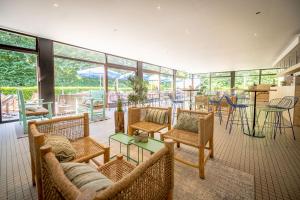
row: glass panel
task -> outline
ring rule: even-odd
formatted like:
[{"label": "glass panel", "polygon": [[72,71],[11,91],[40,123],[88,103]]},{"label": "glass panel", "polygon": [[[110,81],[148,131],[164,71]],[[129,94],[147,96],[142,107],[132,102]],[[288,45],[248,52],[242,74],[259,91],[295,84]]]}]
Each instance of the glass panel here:
[{"label": "glass panel", "polygon": [[163,91],[172,91],[173,89],[173,76],[171,75],[161,74],[160,77],[160,90]]},{"label": "glass panel", "polygon": [[143,69],[154,71],[160,72],[160,67],[158,66],[146,63],[141,64],[143,65]]},{"label": "glass panel", "polygon": [[281,70],[277,69],[265,69],[267,70],[262,70],[262,74],[276,74]]},{"label": "glass panel", "polygon": [[145,73],[143,73],[143,79],[148,82],[148,100],[155,100],[159,99],[159,74]]},{"label": "glass panel", "polygon": [[220,91],[229,90],[231,86],[231,77],[219,77],[217,78],[212,78],[211,81],[211,90],[214,91]]},{"label": "glass panel", "polygon": [[176,76],[179,77],[188,77],[188,73],[186,72],[180,71],[176,71]]},{"label": "glass panel", "polygon": [[166,74],[173,75],[173,69],[165,68],[166,67],[161,67],[160,72]]},{"label": "glass panel", "polygon": [[37,57],[35,54],[22,53],[13,51],[1,50],[0,48],[0,91],[1,95],[2,115],[2,121],[8,121],[20,118],[18,117],[18,100],[16,92],[20,86],[23,90],[25,102],[26,101],[36,100],[38,98],[37,87],[36,75]]},{"label": "glass panel", "polygon": [[96,62],[105,63],[105,54],[103,53],[98,52],[72,46],[63,44],[61,43],[54,42],[54,55],[73,58],[86,60]]},{"label": "glass panel", "polygon": [[212,73],[211,74],[212,77],[226,76],[231,76],[231,72],[214,72]]},{"label": "glass panel", "polygon": [[135,75],[135,73],[134,71],[124,70],[120,69],[108,68],[108,103],[110,107],[115,107],[117,101],[118,95],[120,96],[123,102],[127,102],[127,97],[130,92],[132,92],[129,81],[128,82],[128,77]]},{"label": "glass panel", "polygon": [[25,48],[32,49],[36,49],[36,38],[28,36],[25,36],[21,34],[12,33],[7,31],[4,31],[0,30],[0,44],[8,45],[13,46]]},{"label": "glass panel", "polygon": [[235,80],[235,87],[241,89],[247,89],[249,86],[253,86],[255,84],[259,84],[259,76],[241,76],[237,77],[236,75]]},{"label": "glass panel", "polygon": [[137,61],[123,58],[115,56],[109,55],[107,55],[107,62],[112,64],[121,65],[129,67],[133,67],[136,68],[137,66]]},{"label": "glass panel", "polygon": [[278,85],[278,80],[279,82],[277,75],[262,75],[261,78],[261,84],[270,84],[275,86]]},{"label": "glass panel", "polygon": [[93,64],[86,62],[77,61],[66,59],[59,58],[55,58],[55,87],[56,109],[56,113],[61,115],[66,114],[70,114],[77,113],[81,111],[82,106],[90,106],[90,101],[87,99],[91,97],[98,100],[92,104],[99,103],[98,109],[103,106],[104,92],[103,77],[104,79],[104,66],[100,64]]},{"label": "glass panel", "polygon": [[235,72],[235,76],[246,76],[259,75],[259,70],[248,70],[246,71],[237,71]]}]

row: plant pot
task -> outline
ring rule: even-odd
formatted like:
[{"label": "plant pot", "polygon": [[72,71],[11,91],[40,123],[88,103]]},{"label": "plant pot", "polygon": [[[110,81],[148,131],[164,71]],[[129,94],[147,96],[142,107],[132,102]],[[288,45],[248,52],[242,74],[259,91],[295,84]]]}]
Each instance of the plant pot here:
[{"label": "plant pot", "polygon": [[125,133],[124,126],[124,113],[123,111],[119,112],[120,111],[116,111],[114,112],[115,120],[115,131],[116,133],[119,132]]}]

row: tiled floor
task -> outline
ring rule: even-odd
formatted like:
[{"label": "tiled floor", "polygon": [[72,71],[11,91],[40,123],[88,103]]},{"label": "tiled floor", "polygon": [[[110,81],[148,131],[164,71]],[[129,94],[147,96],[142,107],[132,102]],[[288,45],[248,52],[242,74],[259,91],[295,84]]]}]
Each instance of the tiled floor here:
[{"label": "tiled floor", "polygon": [[[269,134],[263,139],[249,137],[243,134],[237,128],[230,134],[225,130],[224,123],[220,126],[219,123],[215,123],[215,157],[222,161],[226,165],[254,175],[255,179],[255,195],[256,199],[300,199],[300,128],[296,128],[296,141],[293,140],[290,131],[286,134],[278,135],[275,140],[271,138]],[[15,132],[15,125],[11,123],[0,125],[0,199],[36,199],[36,193],[31,181],[30,162],[28,148],[28,138],[17,139]],[[90,124],[91,135],[103,143],[108,143],[108,135],[114,131],[113,119],[104,121]]]}]

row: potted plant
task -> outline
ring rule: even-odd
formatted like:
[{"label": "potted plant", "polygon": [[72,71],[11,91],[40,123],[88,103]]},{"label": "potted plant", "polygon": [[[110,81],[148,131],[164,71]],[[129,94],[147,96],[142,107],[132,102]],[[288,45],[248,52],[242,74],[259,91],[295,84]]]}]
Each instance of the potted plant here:
[{"label": "potted plant", "polygon": [[140,78],[141,77],[134,76],[130,76],[128,79],[133,92],[128,95],[128,101],[129,105],[132,105],[136,107],[141,104],[144,104],[146,101],[147,100],[148,86],[147,82]]},{"label": "potted plant", "polygon": [[117,105],[117,109],[114,113],[115,119],[115,133],[120,132],[124,133],[125,132],[124,127],[124,114],[122,106],[122,101],[120,97],[121,96],[118,96]]}]

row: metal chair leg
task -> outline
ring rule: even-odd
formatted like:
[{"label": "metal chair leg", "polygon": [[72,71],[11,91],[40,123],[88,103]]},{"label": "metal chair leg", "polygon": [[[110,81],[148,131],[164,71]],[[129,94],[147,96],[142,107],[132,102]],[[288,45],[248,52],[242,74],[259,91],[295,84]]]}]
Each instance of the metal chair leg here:
[{"label": "metal chair leg", "polygon": [[264,121],[264,123],[262,128],[262,132],[263,134],[263,130],[264,130],[267,118],[268,118],[269,112],[266,112],[266,117]]},{"label": "metal chair leg", "polygon": [[227,130],[229,120],[232,112],[233,111],[232,107],[230,107],[228,116],[226,124],[226,128]]},{"label": "metal chair leg", "polygon": [[290,110],[288,109],[289,118],[290,120],[290,124],[292,129],[293,135],[294,140],[296,140],[294,130],[292,121],[290,113]]},{"label": "metal chair leg", "polygon": [[229,135],[231,132],[233,123],[235,116],[236,112],[236,108],[234,108],[233,111],[230,125]]}]

